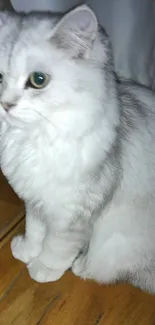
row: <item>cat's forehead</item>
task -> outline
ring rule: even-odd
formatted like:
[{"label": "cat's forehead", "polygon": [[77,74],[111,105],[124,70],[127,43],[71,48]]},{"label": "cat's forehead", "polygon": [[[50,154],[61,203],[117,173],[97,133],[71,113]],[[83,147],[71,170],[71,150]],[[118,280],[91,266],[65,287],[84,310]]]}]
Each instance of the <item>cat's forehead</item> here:
[{"label": "cat's forehead", "polygon": [[25,43],[30,44],[36,42],[36,43],[43,39],[47,38],[49,33],[51,32],[59,18],[59,16],[43,14],[29,14],[29,15],[21,17],[20,23],[19,40]]},{"label": "cat's forehead", "polygon": [[1,26],[0,41],[0,71],[3,67],[4,70],[10,68],[10,65],[19,66],[20,64],[22,69],[22,62],[28,57],[32,57],[36,56],[38,57],[43,55],[43,49],[41,49],[41,45],[48,35],[58,19],[58,17],[52,17],[40,15],[30,15],[26,16],[16,16],[10,19],[10,23]]},{"label": "cat's forehead", "polygon": [[10,18],[10,24],[8,23],[4,24],[0,26],[0,59],[7,58],[12,47],[14,43],[16,38],[17,38],[17,32],[19,23],[18,19],[14,20],[11,20]]}]

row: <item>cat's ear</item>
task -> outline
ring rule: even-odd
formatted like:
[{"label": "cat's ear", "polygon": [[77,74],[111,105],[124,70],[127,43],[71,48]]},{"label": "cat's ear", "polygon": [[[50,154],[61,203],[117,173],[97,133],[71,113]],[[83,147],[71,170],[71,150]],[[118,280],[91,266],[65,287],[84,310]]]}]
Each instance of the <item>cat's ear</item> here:
[{"label": "cat's ear", "polygon": [[59,47],[69,50],[70,54],[74,57],[82,56],[86,58],[89,54],[96,36],[98,28],[98,24],[97,19],[95,15],[91,9],[87,5],[82,5],[73,10],[65,15],[57,24],[54,30],[53,38],[56,42]]}]

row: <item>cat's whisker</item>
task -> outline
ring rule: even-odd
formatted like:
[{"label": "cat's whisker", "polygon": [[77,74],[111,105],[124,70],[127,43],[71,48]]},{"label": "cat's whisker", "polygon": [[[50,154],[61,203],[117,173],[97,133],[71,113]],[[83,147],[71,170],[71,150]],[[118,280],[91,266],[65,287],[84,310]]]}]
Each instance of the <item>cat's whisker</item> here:
[{"label": "cat's whisker", "polygon": [[36,113],[46,120],[47,121],[55,128],[57,127],[46,117],[42,114],[36,110],[34,109]]}]

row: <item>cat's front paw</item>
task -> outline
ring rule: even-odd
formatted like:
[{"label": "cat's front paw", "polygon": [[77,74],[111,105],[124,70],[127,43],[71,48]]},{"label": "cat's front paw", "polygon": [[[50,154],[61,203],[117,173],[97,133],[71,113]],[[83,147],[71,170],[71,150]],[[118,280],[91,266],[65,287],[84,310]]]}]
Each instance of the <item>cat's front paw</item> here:
[{"label": "cat's front paw", "polygon": [[84,278],[88,278],[87,260],[87,255],[85,255],[81,253],[75,260],[72,265],[72,272],[77,276]]},{"label": "cat's front paw", "polygon": [[27,264],[28,263],[35,257],[39,255],[40,251],[38,251],[38,249],[33,247],[30,244],[25,238],[23,235],[19,235],[15,237],[14,237],[11,242],[11,248],[13,256],[17,259]]},{"label": "cat's front paw", "polygon": [[34,280],[41,283],[52,282],[57,280],[61,278],[65,271],[63,270],[59,270],[51,269],[45,266],[39,259],[40,258],[37,258],[33,260],[28,264],[28,270],[31,277]]}]

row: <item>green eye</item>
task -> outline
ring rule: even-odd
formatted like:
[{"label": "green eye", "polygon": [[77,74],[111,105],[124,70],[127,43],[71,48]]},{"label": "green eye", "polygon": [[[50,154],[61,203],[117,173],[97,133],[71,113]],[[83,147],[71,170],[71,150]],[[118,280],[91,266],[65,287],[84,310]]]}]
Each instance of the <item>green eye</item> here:
[{"label": "green eye", "polygon": [[41,72],[33,72],[29,77],[27,84],[27,86],[38,89],[44,88],[48,83],[49,81],[49,75]]}]

